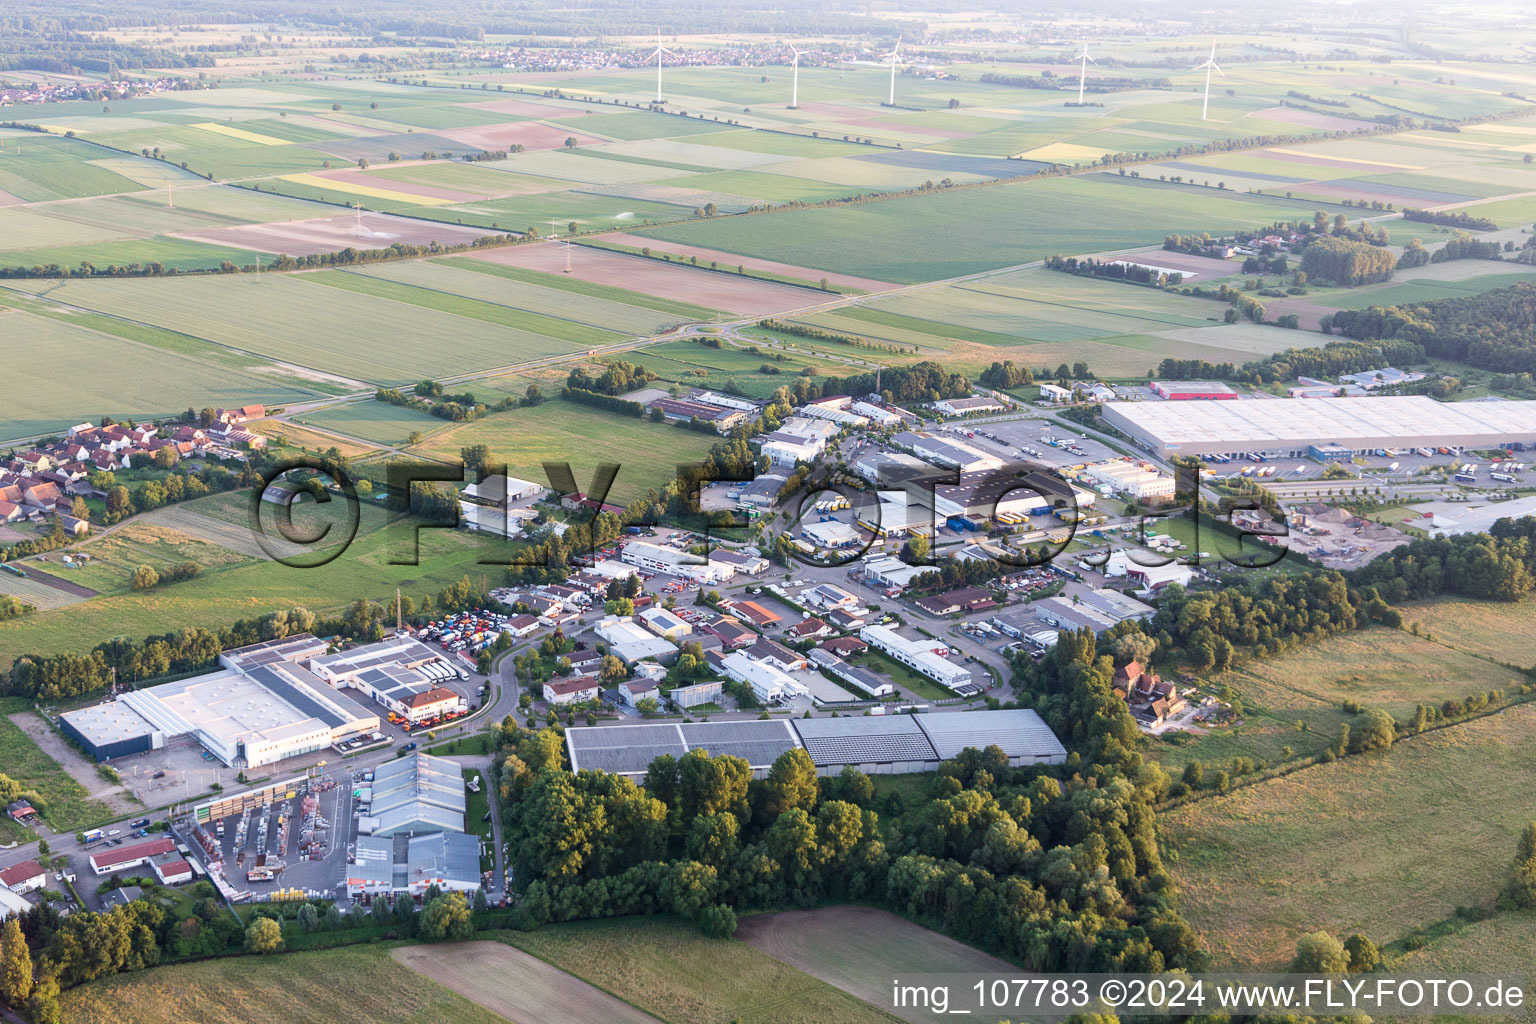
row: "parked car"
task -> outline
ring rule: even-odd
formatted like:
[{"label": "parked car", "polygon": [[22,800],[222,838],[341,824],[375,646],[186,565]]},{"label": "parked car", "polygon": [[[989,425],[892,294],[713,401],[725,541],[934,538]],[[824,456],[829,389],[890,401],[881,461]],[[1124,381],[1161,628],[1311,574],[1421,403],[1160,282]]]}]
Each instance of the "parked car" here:
[{"label": "parked car", "polygon": [[130,823],[129,828],[134,829],[142,829],[150,823],[150,818],[142,818]]}]

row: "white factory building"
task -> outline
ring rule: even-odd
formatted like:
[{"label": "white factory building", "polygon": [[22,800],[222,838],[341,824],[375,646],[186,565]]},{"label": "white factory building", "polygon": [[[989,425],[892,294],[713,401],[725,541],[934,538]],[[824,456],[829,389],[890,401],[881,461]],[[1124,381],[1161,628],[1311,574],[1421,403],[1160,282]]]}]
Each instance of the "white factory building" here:
[{"label": "white factory building", "polygon": [[722,669],[734,680],[745,683],[751,687],[754,695],[759,702],[765,704],[809,695],[808,687],[783,670],[765,661],[753,660],[743,651],[736,651],[721,660]]},{"label": "white factory building", "polygon": [[678,648],[670,641],[652,633],[627,616],[609,616],[598,623],[596,630],[598,636],[609,644],[609,652],[628,664],[648,658],[674,653]]},{"label": "white factory building", "polygon": [[307,662],[325,652],[328,645],[308,633],[222,652],[221,671],[121,694],[105,713],[108,704],[64,714],[61,728],[99,760],[162,747],[170,737],[190,735],[227,766],[256,767],[329,747],[337,742],[379,729],[379,715],[335,690],[306,667]]},{"label": "white factory building", "polygon": [[897,445],[909,449],[919,457],[937,464],[957,469],[962,473],[1001,468],[1005,462],[955,438],[940,438],[930,434],[905,431],[893,436],[892,441]]},{"label": "white factory building", "polygon": [[1313,445],[1336,444],[1360,455],[1384,447],[1415,447],[1494,448],[1513,442],[1536,443],[1536,401],[1510,401],[1442,403],[1424,396],[1387,396],[1345,401],[1320,401],[1298,398],[1202,402],[1113,402],[1103,405],[1102,418],[1148,450],[1162,456],[1259,454],[1268,457],[1304,458]]},{"label": "white factory building", "polygon": [[1082,472],[1082,476],[1098,485],[1139,500],[1155,500],[1170,499],[1174,496],[1176,483],[1174,478],[1142,464],[1120,460],[1112,460],[1087,466]]},{"label": "white factory building", "polygon": [[704,561],[701,557],[679,549],[634,540],[624,546],[621,558],[625,563],[657,572],[686,577],[701,583],[719,583],[730,579],[735,573],[734,565],[714,560]]},{"label": "white factory building", "polygon": [[892,628],[879,625],[869,625],[860,630],[860,639],[898,661],[932,678],[947,688],[961,695],[979,692],[982,688],[973,683],[970,670],[935,653],[935,648],[945,646],[942,642],[931,638],[910,639],[903,637]]},{"label": "white factory building", "polygon": [[410,721],[417,722],[468,709],[467,703],[459,693],[444,684],[456,678],[467,678],[465,673],[443,661],[435,650],[409,636],[398,636],[341,652],[310,658],[309,669],[333,688],[353,688]]}]

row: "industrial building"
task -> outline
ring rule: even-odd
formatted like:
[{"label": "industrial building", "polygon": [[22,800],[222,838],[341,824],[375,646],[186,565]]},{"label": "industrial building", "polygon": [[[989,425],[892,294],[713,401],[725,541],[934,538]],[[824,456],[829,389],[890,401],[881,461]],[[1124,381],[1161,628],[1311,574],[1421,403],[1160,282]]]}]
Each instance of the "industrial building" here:
[{"label": "industrial building", "polygon": [[480,840],[476,836],[446,831],[427,835],[407,836],[358,836],[352,864],[348,864],[346,886],[350,897],[403,894],[418,897],[434,884],[443,892],[472,892],[480,887]]},{"label": "industrial building", "polygon": [[653,657],[677,652],[676,646],[668,640],[653,634],[636,623],[632,617],[610,616],[597,623],[596,631],[599,637],[610,645],[609,652],[627,664]]},{"label": "industrial building", "polygon": [[460,695],[442,684],[466,673],[445,663],[436,651],[410,636],[398,636],[333,654],[325,654],[309,659],[309,669],[333,688],[354,688],[412,723],[439,717],[447,713],[467,710],[467,703]]},{"label": "industrial building", "polygon": [[932,409],[945,415],[964,415],[984,412],[1005,410],[1006,406],[1001,402],[991,398],[981,397],[946,399],[933,403]]},{"label": "industrial building", "polygon": [[405,834],[417,835],[445,831],[462,831],[465,823],[465,782],[457,762],[421,753],[383,763],[373,773],[373,778],[360,795],[358,833],[384,837]]},{"label": "industrial building", "polygon": [[865,579],[886,587],[899,589],[908,585],[912,580],[926,572],[934,571],[933,566],[913,566],[895,557],[880,557],[865,561],[863,568]]},{"label": "industrial building", "polygon": [[1087,466],[1082,472],[1082,476],[1098,485],[1139,500],[1154,500],[1171,499],[1175,493],[1176,482],[1173,477],[1161,473],[1142,464],[1120,460],[1111,460]]},{"label": "industrial building", "polygon": [[678,759],[694,748],[706,750],[713,756],[732,755],[746,760],[757,778],[763,777],[779,755],[798,747],[807,750],[821,775],[835,775],[848,765],[870,774],[892,774],[935,770],[942,761],[953,758],[966,748],[1000,747],[1011,765],[1062,764],[1067,752],[1050,728],[1031,710],[986,710],[968,712],[753,721],[577,727],[566,730],[566,739],[572,770],[600,770],[641,779],[654,758],[667,753]]},{"label": "industrial building", "polygon": [[658,636],[675,641],[692,634],[693,629],[692,624],[685,620],[669,609],[653,606],[638,612],[635,617],[647,628]]},{"label": "industrial building", "polygon": [[719,704],[723,694],[723,685],[718,679],[694,684],[674,687],[666,696],[677,707],[684,709],[710,704]]},{"label": "industrial building", "polygon": [[329,747],[342,740],[379,729],[379,717],[335,690],[304,665],[325,652],[327,644],[307,633],[223,652],[219,658],[224,670],[120,695],[113,703],[63,714],[60,729],[99,761],[163,747],[169,738],[190,734],[223,763],[232,767],[255,767]]},{"label": "industrial building", "polygon": [[661,573],[686,577],[702,583],[721,583],[734,576],[734,566],[711,558],[706,560],[702,557],[676,548],[652,544],[640,541],[633,541],[624,546],[621,556],[622,562]]},{"label": "industrial building", "polygon": [[1166,400],[1174,401],[1193,400],[1227,400],[1236,399],[1240,396],[1233,388],[1221,382],[1213,381],[1153,381],[1149,386],[1151,391]]},{"label": "industrial building", "polygon": [[1157,402],[1107,403],[1102,410],[1103,419],[1132,438],[1136,443],[1160,456],[1199,455],[1241,456],[1251,452],[1268,457],[1306,458],[1313,445],[1337,444],[1359,455],[1384,447],[1500,448],[1511,443],[1536,443],[1536,401],[1512,401],[1441,403],[1425,396],[1385,396],[1351,401],[1320,401],[1298,398],[1227,402]]},{"label": "industrial building", "polygon": [[985,688],[973,683],[970,670],[946,659],[935,652],[935,648],[947,646],[940,641],[929,638],[907,639],[888,626],[870,625],[860,630],[860,639],[896,660],[935,680],[958,695],[965,696],[980,692]]},{"label": "industrial building", "polygon": [[89,862],[93,872],[98,875],[147,865],[155,858],[171,853],[177,847],[173,838],[160,837],[137,844],[100,850],[90,855]]},{"label": "industrial building", "polygon": [[499,474],[494,474],[470,484],[461,490],[461,497],[466,501],[482,505],[499,506],[537,497],[546,489],[532,482]]},{"label": "industrial building", "polygon": [[918,457],[940,465],[956,469],[963,473],[1002,468],[1004,461],[954,438],[943,439],[930,434],[904,431],[892,436],[893,444],[909,449]]}]

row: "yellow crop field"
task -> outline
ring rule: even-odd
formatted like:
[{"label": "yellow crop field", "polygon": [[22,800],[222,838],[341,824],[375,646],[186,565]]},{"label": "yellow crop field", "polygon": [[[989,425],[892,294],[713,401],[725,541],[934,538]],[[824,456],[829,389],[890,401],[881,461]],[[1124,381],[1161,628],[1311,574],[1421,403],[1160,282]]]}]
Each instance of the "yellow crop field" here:
[{"label": "yellow crop field", "polygon": [[214,122],[203,122],[190,125],[192,127],[237,139],[262,145],[275,146],[288,145],[290,141]]},{"label": "yellow crop field", "polygon": [[390,190],[343,180],[334,179],[311,173],[299,173],[283,176],[283,180],[312,187],[326,189],[373,198],[424,206],[450,205],[458,200],[412,194]]},{"label": "yellow crop field", "polygon": [[1058,142],[1031,150],[1019,155],[1024,159],[1063,163],[1097,160],[1104,155],[1105,149],[1064,142]]},{"label": "yellow crop field", "polygon": [[1270,152],[1286,155],[1313,157],[1330,162],[1345,164],[1355,164],[1371,166],[1382,166],[1405,170],[1424,170],[1424,166],[1392,163],[1378,160],[1369,160],[1343,157],[1330,153],[1317,153],[1301,150],[1271,147]]}]

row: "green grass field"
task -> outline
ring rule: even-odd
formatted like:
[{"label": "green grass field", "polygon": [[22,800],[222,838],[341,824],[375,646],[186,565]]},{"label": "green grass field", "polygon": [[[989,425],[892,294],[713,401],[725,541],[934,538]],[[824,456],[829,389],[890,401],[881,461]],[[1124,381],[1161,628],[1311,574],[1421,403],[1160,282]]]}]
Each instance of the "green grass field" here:
[{"label": "green grass field", "polygon": [[436,458],[457,458],[462,447],[486,443],[495,461],[504,461],[511,475],[543,483],[546,479],[542,465],[547,460],[570,462],[579,486],[588,485],[598,462],[613,462],[622,466],[607,500],[622,505],[676,477],[677,464],[703,460],[713,442],[712,437],[667,425],[553,399],[538,406],[500,412],[433,434],[414,450]]},{"label": "green grass field", "polygon": [[[101,594],[122,594],[130,592],[133,573],[139,566],[147,565],[160,573],[177,564],[189,562],[197,564],[205,571],[221,569],[248,561],[242,554],[173,529],[138,521],[131,521],[119,529],[82,547],[92,558],[82,568],[66,570],[52,564],[45,568],[66,580],[91,588]],[[161,584],[169,588],[178,584]]]},{"label": "green grass field", "polygon": [[[522,311],[528,313],[527,323],[539,325],[543,334],[575,340],[604,337],[647,335],[679,322],[685,317],[662,315],[658,311],[591,295],[581,296],[554,286],[471,272],[461,264],[448,265],[440,261],[407,261],[368,269],[363,275],[445,296],[456,296],[492,307],[490,313],[481,307],[463,310],[461,315],[475,315],[481,319],[504,316],[497,310]],[[414,293],[408,297],[420,304],[442,300]],[[483,265],[500,266],[482,261],[465,261]],[[600,336],[592,332],[611,332]]]},{"label": "green grass field", "polygon": [[1296,756],[1312,756],[1336,741],[1342,725],[1354,718],[1341,707],[1346,700],[1384,709],[1401,723],[1410,720],[1417,703],[1438,705],[1448,698],[1462,698],[1497,688],[1511,694],[1521,681],[1517,674],[1477,657],[1399,631],[1380,628],[1336,636],[1267,661],[1251,663],[1211,678],[1212,687],[1228,686],[1244,706],[1243,725],[1217,729],[1181,746],[1158,740],[1149,741],[1151,755],[1173,771],[1194,759],[1215,767],[1241,755],[1273,763],[1284,760],[1287,745]]},{"label": "green grass field", "polygon": [[[25,698],[0,698],[0,771],[20,784],[23,790],[34,790],[48,802],[43,816],[50,827],[56,831],[67,832],[92,822],[105,820],[111,813],[105,804],[90,799],[87,791],[10,719],[10,715],[33,710],[31,702]],[[16,824],[7,817],[0,821],[0,838],[8,843],[19,839],[25,841],[34,837],[31,831]]]},{"label": "green grass field", "polygon": [[1162,818],[1166,833],[1178,856],[1172,866],[1182,894],[1183,912],[1220,963],[1276,969],[1290,958],[1298,935],[1321,927],[1342,936],[1359,929],[1380,945],[1450,916],[1458,906],[1491,906],[1506,877],[1520,827],[1531,818],[1528,804],[1517,796],[1536,783],[1536,707],[1525,706],[1401,742],[1391,750],[1329,763],[1177,809]]},{"label": "green grass field", "polygon": [[[578,343],[374,295],[353,293],[305,280],[309,275],[272,274],[185,278],[9,282],[20,290],[44,292],[52,299],[168,328],[229,349],[368,382],[388,384],[506,364],[585,347]],[[453,338],[452,345],[427,344],[428,339]]]},{"label": "green grass field", "polygon": [[333,406],[302,414],[297,418],[301,422],[387,445],[404,445],[412,432],[420,431],[424,434],[446,427],[448,421],[411,409],[373,400]]},{"label": "green grass field", "polygon": [[667,918],[627,918],[548,926],[533,932],[502,932],[501,939],[567,971],[672,1024],[718,1024],[729,1020],[746,1024],[872,1024],[891,1020],[885,1013],[740,941],[704,939],[693,927]]},{"label": "green grass field", "polygon": [[1097,177],[1048,179],[888,200],[852,207],[801,210],[744,218],[729,218],[645,229],[644,234],[660,239],[902,283],[943,279],[1024,263],[1059,253],[1073,255],[1158,243],[1169,233],[1227,230],[1309,215],[1315,205],[1261,196]]},{"label": "green grass field", "polygon": [[504,1024],[503,1019],[425,977],[400,967],[384,946],[363,946],[318,952],[309,952],[264,958],[245,957],[174,966],[110,977],[67,991],[61,998],[64,1019],[76,1024],[204,1024],[213,1020],[258,1024],[279,1024],[301,1020],[365,1020],[379,1024]]},{"label": "green grass field", "polygon": [[1495,662],[1516,664],[1524,668],[1536,665],[1536,605],[1528,601],[1516,603],[1455,600],[1447,598],[1402,607],[1404,621],[1409,624],[1419,623],[1422,631],[1436,642]]},{"label": "green grass field", "polygon": [[602,346],[623,340],[620,334],[571,319],[534,313],[523,309],[376,276],[337,271],[324,271],[305,276],[305,282],[333,287],[345,291],[415,306],[455,316],[477,320],[522,332],[538,334],[554,340],[584,346]]},{"label": "green grass field", "polygon": [[[13,387],[0,417],[0,438],[24,437],[61,430],[84,419],[94,420],[103,415],[144,418],[174,414],[192,406],[236,406],[256,402],[279,404],[305,395],[277,377],[254,373],[240,366],[206,358],[195,343],[178,352],[155,345],[159,338],[131,339],[102,332],[104,325],[91,315],[73,316],[66,312],[54,317],[13,310],[0,312],[0,346],[0,363],[12,381],[27,380],[27,387]],[[135,327],[125,332],[143,337],[147,332]],[[0,306],[7,300],[0,291]]]},{"label": "green grass field", "polygon": [[91,162],[114,156],[110,152],[82,140],[27,132],[5,132],[0,138],[0,188],[29,202],[45,201],[138,191],[144,187],[139,183]]}]

